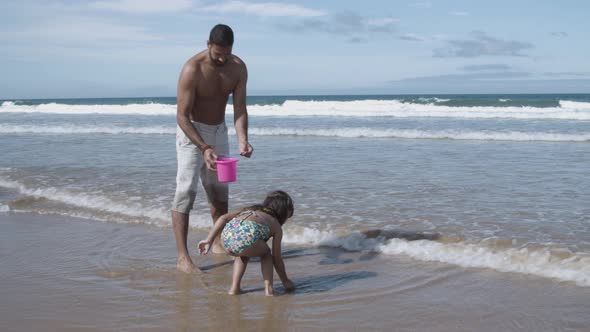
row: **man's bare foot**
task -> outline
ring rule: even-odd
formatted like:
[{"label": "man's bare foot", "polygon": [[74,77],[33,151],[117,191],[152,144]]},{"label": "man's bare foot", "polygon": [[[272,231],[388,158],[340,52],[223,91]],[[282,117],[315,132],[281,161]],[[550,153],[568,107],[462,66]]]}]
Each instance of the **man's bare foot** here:
[{"label": "man's bare foot", "polygon": [[240,288],[236,289],[233,289],[233,288],[228,291],[229,296],[230,295],[238,295],[242,293],[242,290]]},{"label": "man's bare foot", "polygon": [[179,258],[177,262],[177,270],[178,270],[185,273],[195,273],[200,271],[200,270],[197,266],[193,264],[190,258]]},{"label": "man's bare foot", "polygon": [[268,296],[274,296],[274,291],[272,285],[268,286],[270,285],[265,285],[265,295]]}]

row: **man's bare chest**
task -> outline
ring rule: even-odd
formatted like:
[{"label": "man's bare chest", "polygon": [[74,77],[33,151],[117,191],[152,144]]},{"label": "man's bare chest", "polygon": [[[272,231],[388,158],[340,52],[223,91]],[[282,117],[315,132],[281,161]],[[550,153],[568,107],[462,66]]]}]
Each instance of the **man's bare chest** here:
[{"label": "man's bare chest", "polygon": [[222,96],[226,96],[232,93],[236,86],[238,81],[237,75],[233,75],[229,72],[219,71],[213,72],[204,72],[201,79],[199,80],[197,85],[198,95],[205,97]]}]

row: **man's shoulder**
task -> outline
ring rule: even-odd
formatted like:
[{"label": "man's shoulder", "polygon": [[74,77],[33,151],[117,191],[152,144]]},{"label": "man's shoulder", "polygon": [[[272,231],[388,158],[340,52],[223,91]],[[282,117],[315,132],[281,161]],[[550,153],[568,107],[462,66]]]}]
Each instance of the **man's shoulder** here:
[{"label": "man's shoulder", "polygon": [[207,55],[206,51],[202,51],[202,52],[196,54],[192,57],[186,61],[184,67],[191,67],[196,69],[202,65],[206,59],[206,55]]},{"label": "man's shoulder", "polygon": [[232,54],[232,59],[234,62],[235,63],[241,65],[245,65],[245,62],[238,56],[234,54]]},{"label": "man's shoulder", "polygon": [[232,69],[235,73],[239,73],[240,77],[241,76],[247,72],[246,64],[245,63],[242,59],[235,55],[233,55],[232,60]]}]

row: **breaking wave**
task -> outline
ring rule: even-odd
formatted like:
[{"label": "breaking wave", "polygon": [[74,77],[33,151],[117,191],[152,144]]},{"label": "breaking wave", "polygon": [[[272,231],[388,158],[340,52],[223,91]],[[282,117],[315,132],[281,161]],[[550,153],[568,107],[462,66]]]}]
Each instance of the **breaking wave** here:
[{"label": "breaking wave", "polygon": [[[249,134],[253,136],[309,136],[355,138],[391,138],[414,139],[438,139],[461,140],[502,141],[538,141],[561,142],[585,142],[590,141],[590,133],[583,133],[575,134],[546,132],[492,131],[444,130],[391,129],[379,129],[364,127],[357,127],[353,128],[319,129],[284,128],[249,128]],[[103,134],[116,135],[127,134],[150,135],[172,135],[176,133],[176,128],[171,126],[120,127],[63,125],[55,126],[19,125],[6,125],[0,124],[0,134],[22,134],[26,133],[45,134]],[[229,132],[234,136],[235,130],[230,127]]]},{"label": "breaking wave", "polygon": [[[345,101],[311,101],[287,100],[280,104],[258,105],[248,105],[248,113],[253,116],[315,116],[338,117],[342,116],[357,117],[398,117],[402,118],[415,117],[475,118],[545,119],[580,120],[590,120],[590,103],[569,101],[565,100],[559,101],[559,107],[505,106],[448,106],[431,103],[425,104],[404,102],[397,100],[367,100]],[[0,113],[45,113],[68,114],[151,115],[168,115],[173,116],[176,112],[176,105],[155,103],[143,104],[103,105],[76,105],[53,103],[34,105],[24,105],[10,101],[4,101],[0,107]],[[233,106],[228,104],[227,113],[232,114]]]}]

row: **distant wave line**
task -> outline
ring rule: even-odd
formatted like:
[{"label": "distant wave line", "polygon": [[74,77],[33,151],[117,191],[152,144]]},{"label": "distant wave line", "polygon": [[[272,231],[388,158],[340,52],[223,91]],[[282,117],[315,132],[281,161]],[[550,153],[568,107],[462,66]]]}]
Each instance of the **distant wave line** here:
[{"label": "distant wave line", "polygon": [[6,125],[0,124],[0,133],[5,134],[18,134],[25,133],[48,134],[132,134],[174,134],[176,130],[175,127],[167,126],[120,127],[77,125],[40,126],[34,125]]},{"label": "distant wave line", "polygon": [[[401,118],[416,117],[473,118],[549,119],[576,120],[590,120],[590,103],[586,102],[565,101],[559,101],[560,107],[504,106],[448,106],[442,105],[409,103],[396,100],[367,100],[345,101],[309,101],[287,100],[281,104],[255,105],[248,105],[248,115],[257,116],[284,117],[311,117],[315,116],[338,117],[397,117]],[[31,113],[54,114],[93,114],[116,115],[162,115],[173,116],[176,112],[176,105],[154,103],[150,104],[102,105],[75,105],[52,103],[36,105],[20,105],[10,101],[4,101],[0,107],[0,113]],[[229,104],[225,112],[233,114],[233,106]]]},{"label": "distant wave line", "polygon": [[[544,132],[528,132],[512,131],[508,132],[494,131],[439,130],[395,129],[379,129],[363,127],[356,128],[320,129],[276,128],[249,128],[249,134],[255,136],[308,136],[354,138],[391,138],[414,139],[438,139],[461,140],[508,141],[542,141],[565,142],[585,142],[590,141],[590,133],[573,134]],[[0,125],[0,134],[23,134],[27,133],[44,134],[64,134],[68,135],[85,134],[104,134],[115,135],[128,134],[151,135],[173,135],[176,131],[176,127],[168,126],[124,127],[90,126],[75,126],[71,125],[59,126],[4,125]],[[229,128],[229,133],[235,136],[235,129]]]},{"label": "distant wave line", "polygon": [[252,130],[252,135],[285,136],[285,135],[300,136],[315,136],[332,137],[355,138],[393,138],[416,139],[440,139],[463,140],[492,140],[515,141],[560,141],[581,142],[590,141],[590,133],[580,134],[549,133],[545,132],[523,132],[513,131],[509,132],[487,131],[438,130],[395,129],[352,128],[326,129],[291,129],[287,128],[273,129],[262,128]]}]

